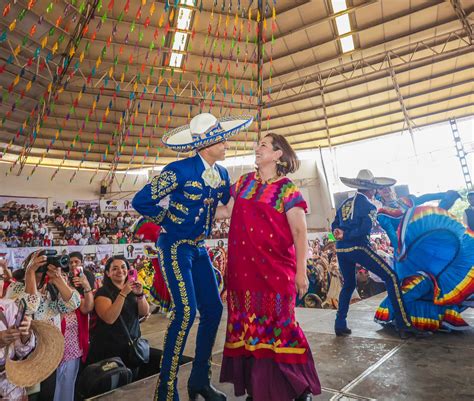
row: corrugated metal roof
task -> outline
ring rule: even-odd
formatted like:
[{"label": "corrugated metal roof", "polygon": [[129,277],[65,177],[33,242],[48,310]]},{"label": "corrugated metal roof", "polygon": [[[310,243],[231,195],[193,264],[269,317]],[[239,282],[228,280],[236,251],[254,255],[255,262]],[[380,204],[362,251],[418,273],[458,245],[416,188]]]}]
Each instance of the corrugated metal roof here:
[{"label": "corrugated metal roof", "polygon": [[[218,115],[258,112],[258,72],[256,39],[257,9],[251,8],[252,19],[248,20],[248,1],[198,1],[185,54],[184,70],[166,68],[178,12],[171,7],[165,12],[165,1],[103,1],[75,52],[66,74],[73,74],[66,87],[61,86],[43,116],[41,127],[34,138],[33,129],[38,113],[38,100],[56,75],[64,51],[79,21],[79,2],[59,1],[46,13],[49,1],[37,0],[20,22],[21,9],[28,8],[27,0],[20,0],[1,18],[0,35],[0,89],[3,97],[0,106],[0,148],[4,160],[15,161],[27,149],[22,161],[31,164],[93,168],[109,168],[112,163],[122,170],[168,163],[176,158],[175,153],[161,147],[160,138],[165,130],[185,124],[202,109]],[[279,0],[266,2],[263,74],[263,133],[269,130],[285,135],[297,150],[336,145],[387,134],[416,127],[474,114],[474,66],[472,29],[474,2],[466,0],[347,0],[349,19],[356,50],[343,54],[335,23],[330,0]],[[249,131],[232,138],[230,156],[249,153],[258,130],[255,123]],[[61,34],[64,38],[54,55],[53,49]],[[2,0],[0,6],[4,11],[10,2]],[[275,3],[276,25],[272,18],[272,8]]]}]

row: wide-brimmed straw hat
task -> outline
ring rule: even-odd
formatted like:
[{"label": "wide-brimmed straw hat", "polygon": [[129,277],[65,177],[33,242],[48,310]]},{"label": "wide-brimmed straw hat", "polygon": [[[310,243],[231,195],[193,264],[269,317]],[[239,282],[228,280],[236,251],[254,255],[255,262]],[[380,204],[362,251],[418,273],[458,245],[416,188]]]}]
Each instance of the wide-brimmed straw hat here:
[{"label": "wide-brimmed straw hat", "polygon": [[362,169],[364,170],[360,170],[356,178],[339,177],[341,181],[347,186],[354,188],[366,190],[379,189],[391,186],[395,184],[396,180],[391,178],[385,177],[375,177],[371,171],[367,169]]},{"label": "wide-brimmed straw hat", "polygon": [[41,382],[50,376],[58,367],[63,357],[64,351],[64,338],[60,330],[56,327],[43,321],[33,320],[31,324],[31,328],[35,334],[36,346],[33,352],[24,360],[14,361],[7,357],[5,368],[8,381],[19,387],[29,387]]},{"label": "wide-brimmed straw hat", "polygon": [[207,113],[202,113],[192,118],[190,124],[176,128],[164,134],[162,140],[163,144],[169,148],[179,152],[185,152],[206,147],[225,140],[236,134],[240,131],[250,126],[254,117],[248,115],[238,116],[232,116],[217,118],[211,114]]}]

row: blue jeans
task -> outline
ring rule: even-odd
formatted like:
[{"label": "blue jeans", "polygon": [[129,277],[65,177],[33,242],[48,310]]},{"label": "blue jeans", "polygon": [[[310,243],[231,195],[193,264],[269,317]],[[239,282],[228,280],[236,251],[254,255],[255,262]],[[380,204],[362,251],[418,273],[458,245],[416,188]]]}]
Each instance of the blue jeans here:
[{"label": "blue jeans", "polygon": [[223,309],[213,268],[204,244],[197,244],[193,241],[185,239],[174,239],[166,234],[161,234],[157,244],[160,266],[172,298],[174,306],[169,326],[166,334],[158,384],[155,395],[155,400],[162,401],[175,401],[179,400],[177,389],[177,377],[179,362],[184,349],[189,331],[193,324],[198,309],[200,318],[196,342],[196,351],[188,386],[200,388],[210,383],[211,369],[210,359]]}]

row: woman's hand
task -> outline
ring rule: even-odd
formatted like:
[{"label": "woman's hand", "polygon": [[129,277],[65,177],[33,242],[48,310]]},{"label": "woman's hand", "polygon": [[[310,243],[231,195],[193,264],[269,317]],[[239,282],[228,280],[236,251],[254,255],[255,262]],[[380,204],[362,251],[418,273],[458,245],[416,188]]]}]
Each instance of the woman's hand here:
[{"label": "woman's hand", "polygon": [[0,347],[5,347],[14,342],[20,338],[21,334],[20,330],[15,328],[9,328],[0,332]]},{"label": "woman's hand", "polygon": [[300,272],[302,273],[297,273],[295,279],[296,289],[299,296],[301,300],[308,291],[309,285],[309,281],[306,272]]},{"label": "woman's hand", "polygon": [[120,290],[120,294],[124,295],[126,297],[131,291],[132,293],[133,287],[133,283],[129,281],[126,281],[121,291]]},{"label": "woman's hand", "polygon": [[29,264],[26,268],[26,272],[34,272],[34,273],[47,262],[47,256],[43,255],[39,256],[40,251],[36,251],[34,255],[30,260]]},{"label": "woman's hand", "polygon": [[55,285],[60,281],[66,282],[65,281],[61,273],[61,269],[60,268],[50,264],[47,267],[47,275],[49,279],[50,282]]},{"label": "woman's hand", "polygon": [[3,276],[8,269],[7,261],[4,259],[0,259],[0,267],[1,275]]},{"label": "woman's hand", "polygon": [[141,283],[137,281],[131,284],[132,290],[135,295],[139,295],[143,294],[143,287]]},{"label": "woman's hand", "polygon": [[24,318],[19,327],[19,330],[21,338],[22,343],[24,344],[28,342],[31,336],[31,326],[32,318],[29,316],[24,316]]}]

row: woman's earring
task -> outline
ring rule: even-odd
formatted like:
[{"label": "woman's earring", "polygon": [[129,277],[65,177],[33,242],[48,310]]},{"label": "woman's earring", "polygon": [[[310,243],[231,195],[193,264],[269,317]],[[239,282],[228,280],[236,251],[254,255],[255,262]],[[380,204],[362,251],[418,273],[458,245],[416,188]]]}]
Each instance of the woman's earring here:
[{"label": "woman's earring", "polygon": [[287,166],[287,162],[279,160],[277,160],[276,163],[278,165],[285,167]]}]

